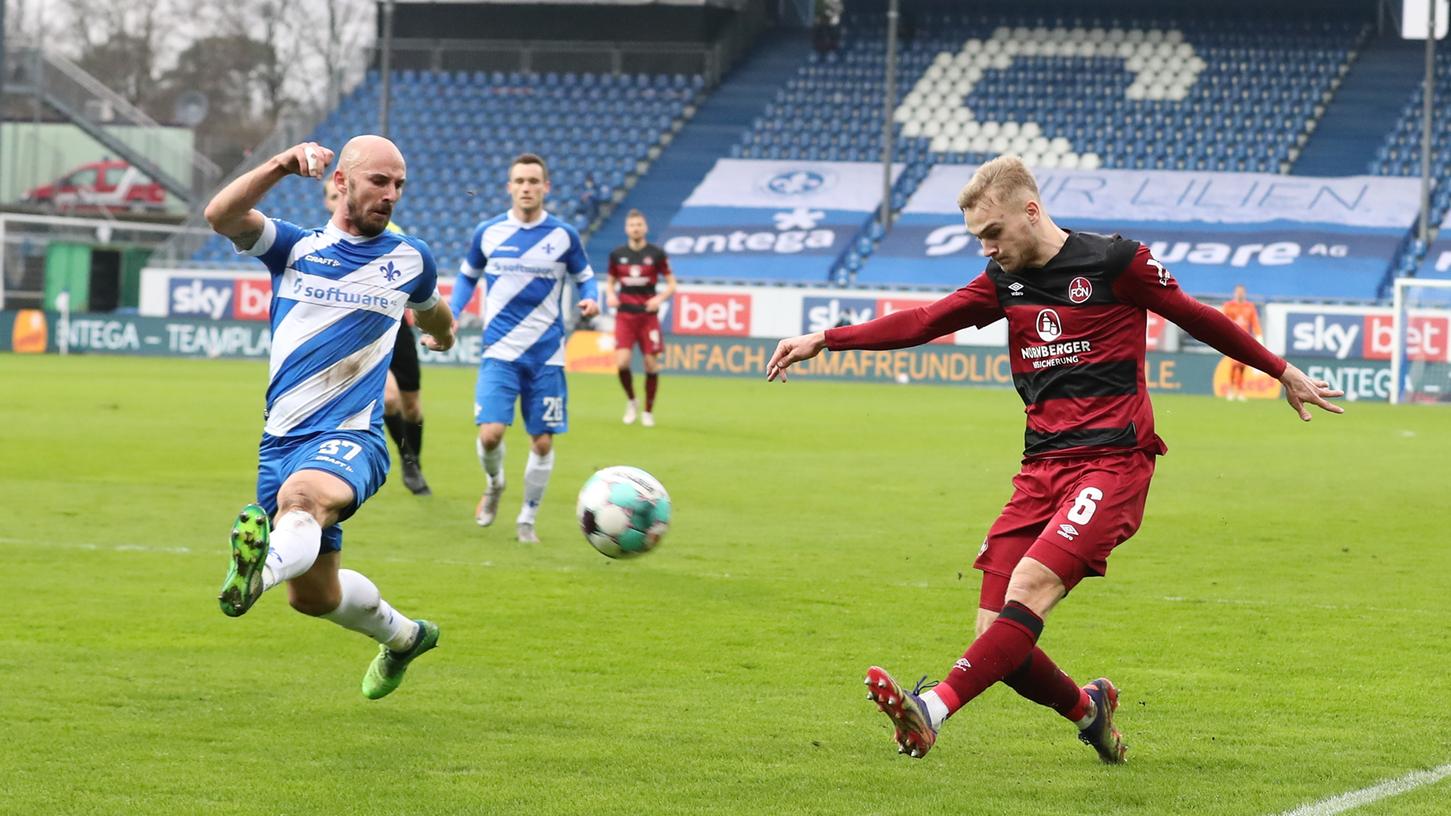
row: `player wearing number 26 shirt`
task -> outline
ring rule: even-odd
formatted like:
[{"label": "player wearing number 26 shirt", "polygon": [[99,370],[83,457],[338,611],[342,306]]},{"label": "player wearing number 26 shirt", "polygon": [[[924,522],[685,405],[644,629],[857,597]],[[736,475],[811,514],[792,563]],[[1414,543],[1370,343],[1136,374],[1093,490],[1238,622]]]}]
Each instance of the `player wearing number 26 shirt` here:
[{"label": "player wearing number 26 shirt", "polygon": [[983,573],[975,640],[935,687],[905,690],[882,668],[871,666],[866,677],[870,697],[893,722],[899,752],[921,758],[934,744],[945,719],[999,680],[1032,701],[1051,708],[1077,726],[1079,738],[1109,764],[1125,761],[1127,747],[1113,719],[1119,692],[1106,677],[1079,686],[1036,645],[1048,613],[1084,577],[1106,575],[1108,555],[1139,528],[1156,459],[1168,450],[1156,433],[1145,377],[1146,312],[1155,312],[1227,355],[1282,381],[1290,403],[1305,421],[1311,418],[1305,402],[1341,413],[1327,398],[1341,395],[1271,353],[1222,314],[1184,294],[1170,272],[1138,241],[1060,229],[1043,208],[1034,178],[1018,158],[1004,155],[980,167],[958,198],[968,230],[981,241],[988,268],[966,286],[932,304],[863,323],[783,340],[768,364],[767,379],[784,379],[787,367],[827,350],[902,348],[921,344],[970,326],[982,327],[1006,318],[1013,382],[1025,405],[1024,458],[1010,500],[988,532],[974,566]]}]

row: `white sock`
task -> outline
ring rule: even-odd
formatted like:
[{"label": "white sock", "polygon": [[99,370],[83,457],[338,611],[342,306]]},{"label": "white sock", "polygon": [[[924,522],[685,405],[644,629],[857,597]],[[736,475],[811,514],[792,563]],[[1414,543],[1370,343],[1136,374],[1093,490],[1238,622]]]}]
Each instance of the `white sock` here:
[{"label": "white sock", "polygon": [[501,440],[498,446],[492,450],[485,448],[482,441],[476,438],[476,451],[482,467],[489,479],[491,485],[497,482],[502,473],[502,465],[505,453],[505,443]]},{"label": "white sock", "polygon": [[1077,727],[1082,730],[1090,726],[1096,717],[1097,711],[1097,704],[1090,700],[1091,704],[1084,716],[1076,722]]},{"label": "white sock", "polygon": [[538,508],[549,482],[554,462],[554,455],[552,450],[543,457],[531,450],[524,474],[525,487],[524,502],[516,523],[534,523],[537,515]]},{"label": "white sock", "polygon": [[338,574],[342,597],[337,608],[322,617],[348,629],[366,634],[394,651],[403,651],[412,645],[420,629],[416,622],[397,612],[381,597],[378,588],[365,576],[353,570],[339,569]]},{"label": "white sock", "polygon": [[947,706],[933,690],[929,690],[922,693],[920,697],[927,706],[929,723],[934,730],[939,728],[949,714]]},{"label": "white sock", "polygon": [[263,585],[264,591],[282,582],[301,575],[311,568],[320,552],[322,530],[319,523],[311,514],[301,510],[292,510],[278,518],[269,538],[270,548],[263,567]]}]

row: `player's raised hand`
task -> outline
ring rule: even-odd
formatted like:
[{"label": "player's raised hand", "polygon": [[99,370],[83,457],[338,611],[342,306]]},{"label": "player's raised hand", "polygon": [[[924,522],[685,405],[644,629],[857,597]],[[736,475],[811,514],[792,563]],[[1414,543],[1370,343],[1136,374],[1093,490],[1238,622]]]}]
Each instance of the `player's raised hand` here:
[{"label": "player's raised hand", "polygon": [[1295,366],[1288,363],[1280,379],[1285,388],[1287,402],[1298,414],[1303,421],[1311,421],[1312,417],[1308,404],[1314,404],[1329,412],[1339,414],[1344,412],[1344,408],[1328,401],[1329,398],[1338,398],[1344,395],[1344,391],[1331,389],[1328,382],[1311,378]]},{"label": "player's raised hand", "polygon": [[781,340],[766,367],[767,381],[778,379],[783,382],[787,380],[786,369],[792,364],[814,357],[827,347],[823,331]]},{"label": "player's raised hand", "polygon": [[304,142],[290,148],[277,156],[277,159],[284,169],[293,174],[318,179],[322,179],[327,169],[331,164],[335,155],[333,151],[314,142]]},{"label": "player's raised hand", "polygon": [[579,303],[579,310],[582,317],[587,318],[593,317],[599,314],[600,310],[597,301],[590,299],[582,299]]}]

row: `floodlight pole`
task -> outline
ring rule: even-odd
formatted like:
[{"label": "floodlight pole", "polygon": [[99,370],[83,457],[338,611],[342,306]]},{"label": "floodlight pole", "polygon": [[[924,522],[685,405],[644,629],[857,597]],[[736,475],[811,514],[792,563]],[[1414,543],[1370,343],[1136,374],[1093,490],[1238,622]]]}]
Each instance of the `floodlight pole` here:
[{"label": "floodlight pole", "polygon": [[891,205],[892,171],[894,144],[894,117],[896,86],[897,39],[900,0],[891,0],[887,14],[887,31],[884,100],[883,145],[882,159],[883,165],[883,187],[880,217],[883,230],[891,228]]},{"label": "floodlight pole", "polygon": [[390,103],[391,95],[391,54],[393,43],[393,32],[394,0],[383,0],[383,26],[380,64],[379,135],[387,137],[389,133]]},{"label": "floodlight pole", "polygon": [[1430,201],[1432,162],[1433,99],[1435,86],[1434,77],[1434,61],[1436,34],[1436,12],[1437,0],[1431,0],[1427,3],[1428,11],[1428,25],[1426,39],[1426,66],[1423,100],[1422,165],[1422,180],[1420,218],[1418,237],[1424,247],[1430,242]]}]

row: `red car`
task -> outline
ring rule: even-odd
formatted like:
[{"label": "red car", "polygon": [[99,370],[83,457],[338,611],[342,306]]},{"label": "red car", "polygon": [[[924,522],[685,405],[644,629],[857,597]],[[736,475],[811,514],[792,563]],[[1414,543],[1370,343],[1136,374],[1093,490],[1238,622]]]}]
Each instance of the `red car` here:
[{"label": "red car", "polygon": [[25,202],[33,205],[50,206],[60,210],[99,210],[160,209],[165,205],[166,193],[163,187],[124,161],[108,159],[81,165],[52,183],[30,189],[25,195]]}]

